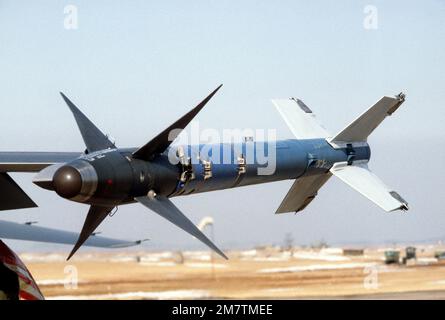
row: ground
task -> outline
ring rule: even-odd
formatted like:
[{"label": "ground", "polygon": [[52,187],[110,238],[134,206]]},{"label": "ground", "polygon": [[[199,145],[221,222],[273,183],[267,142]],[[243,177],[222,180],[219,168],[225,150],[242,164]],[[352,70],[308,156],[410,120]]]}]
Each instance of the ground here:
[{"label": "ground", "polygon": [[[21,254],[22,258],[33,274],[46,298],[51,299],[207,299],[211,298],[238,299],[262,298],[269,299],[322,299],[329,298],[342,299],[346,298],[361,299],[374,298],[445,299],[445,263],[434,258],[434,253],[440,249],[435,245],[419,247],[417,260],[411,260],[406,264],[384,265],[384,248],[367,248],[361,256],[346,256],[340,248],[282,250],[278,248],[264,248],[252,250],[228,252],[229,262],[206,252],[134,252],[80,253],[69,262],[65,261],[65,254]],[[405,249],[399,248],[402,258]]]}]

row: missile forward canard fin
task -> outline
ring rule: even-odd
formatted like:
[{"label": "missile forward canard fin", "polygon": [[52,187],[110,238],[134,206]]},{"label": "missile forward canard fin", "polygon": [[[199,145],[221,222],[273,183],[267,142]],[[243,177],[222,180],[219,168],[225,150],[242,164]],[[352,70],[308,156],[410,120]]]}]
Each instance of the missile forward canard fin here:
[{"label": "missile forward canard fin", "polygon": [[287,99],[275,99],[271,101],[275,106],[285,121],[289,128],[297,139],[325,138],[329,136],[329,134],[325,128],[318,122],[315,115],[312,111],[302,100],[294,98]]},{"label": "missile forward canard fin", "polygon": [[221,84],[202,101],[194,108],[174,123],[159,134],[149,142],[134,152],[133,155],[136,158],[145,160],[149,160],[154,155],[159,154],[164,152],[179,135],[180,133],[194,118],[204,107],[223,85]]},{"label": "missile forward canard fin", "polygon": [[226,255],[210,240],[205,236],[203,232],[199,230],[197,226],[192,223],[173,203],[171,200],[164,196],[157,195],[153,192],[148,196],[140,197],[136,197],[135,200],[164,218],[177,226],[191,235],[195,237],[206,245],[218,254],[225,259],[228,259]]},{"label": "missile forward canard fin", "polygon": [[88,152],[92,152],[111,148],[115,148],[115,145],[108,139],[106,135],[101,132],[67,97],[61,92],[60,93],[62,97],[72,112],[82,136],[82,137],[87,148]]},{"label": "missile forward canard fin", "polygon": [[105,207],[92,205],[89,210],[82,229],[78,239],[75,245],[67,259],[68,261],[84,243],[93,233],[96,229],[108,215],[112,211],[114,207]]}]

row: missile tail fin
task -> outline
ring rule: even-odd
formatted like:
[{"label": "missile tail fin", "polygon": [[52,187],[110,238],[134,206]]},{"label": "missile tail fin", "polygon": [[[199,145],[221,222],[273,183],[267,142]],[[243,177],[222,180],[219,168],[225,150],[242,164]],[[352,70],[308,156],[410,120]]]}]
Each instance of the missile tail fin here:
[{"label": "missile tail fin", "polygon": [[342,145],[355,142],[366,142],[368,137],[381,123],[386,117],[392,115],[401,105],[405,100],[405,94],[401,93],[394,97],[384,96],[376,103],[332,138],[328,139],[328,142],[335,146],[336,145]]}]

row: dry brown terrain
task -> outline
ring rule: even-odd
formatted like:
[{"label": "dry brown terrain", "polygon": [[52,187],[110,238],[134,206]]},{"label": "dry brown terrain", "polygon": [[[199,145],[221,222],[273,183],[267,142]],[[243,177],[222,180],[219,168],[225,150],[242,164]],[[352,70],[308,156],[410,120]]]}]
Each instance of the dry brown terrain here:
[{"label": "dry brown terrain", "polygon": [[[433,258],[436,247],[419,247],[418,261],[411,261],[406,265],[384,265],[384,249],[366,249],[364,256],[345,256],[340,249],[326,249],[320,250],[300,249],[290,252],[272,248],[257,250],[229,252],[229,262],[216,257],[213,264],[209,252],[186,252],[182,254],[166,252],[115,252],[96,254],[80,254],[69,262],[65,262],[63,254],[40,255],[32,254],[22,254],[21,256],[38,282],[46,298],[67,299],[198,299],[219,298],[230,299],[263,298],[405,298],[409,299],[424,298],[445,299],[445,263]],[[77,289],[73,283],[73,278],[78,280]]]}]

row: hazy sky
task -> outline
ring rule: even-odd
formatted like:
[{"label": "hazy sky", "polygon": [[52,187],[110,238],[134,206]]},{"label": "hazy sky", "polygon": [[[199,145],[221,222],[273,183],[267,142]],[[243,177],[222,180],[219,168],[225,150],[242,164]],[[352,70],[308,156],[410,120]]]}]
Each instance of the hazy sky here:
[{"label": "hazy sky", "polygon": [[[0,151],[20,150],[80,151],[85,147],[71,114],[58,94],[62,90],[105,132],[113,135],[118,146],[141,146],[197,103],[220,83],[225,85],[198,118],[201,128],[254,128],[277,129],[279,138],[293,138],[291,133],[270,102],[270,98],[299,97],[318,114],[320,121],[333,132],[337,132],[382,96],[406,92],[408,100],[392,117],[386,120],[370,138],[372,150],[371,169],[409,201],[411,209],[408,213],[386,213],[335,178],[331,179],[303,214],[273,215],[293,182],[289,181],[173,199],[195,223],[208,214],[216,219],[216,243],[223,248],[282,242],[286,233],[291,233],[297,244],[309,244],[324,239],[329,243],[384,242],[445,238],[445,214],[442,203],[445,187],[445,87],[445,1],[228,1],[0,1],[0,106],[2,121],[0,133]],[[145,248],[204,248],[201,244],[140,205],[120,206],[118,213],[99,228],[105,235],[130,239],[151,238]],[[76,231],[81,229],[87,206],[58,198],[55,194],[38,188],[31,183],[32,174],[13,174],[14,178],[39,205],[37,209],[0,212],[0,219],[15,221],[39,220],[41,225]],[[51,249],[70,251],[68,247],[9,241],[16,250]],[[64,8],[74,4],[78,11],[78,29],[66,30]],[[377,12],[377,21],[373,19],[369,30],[369,16]]]}]

